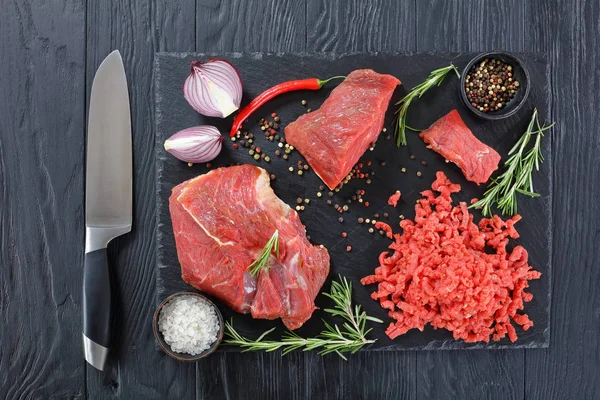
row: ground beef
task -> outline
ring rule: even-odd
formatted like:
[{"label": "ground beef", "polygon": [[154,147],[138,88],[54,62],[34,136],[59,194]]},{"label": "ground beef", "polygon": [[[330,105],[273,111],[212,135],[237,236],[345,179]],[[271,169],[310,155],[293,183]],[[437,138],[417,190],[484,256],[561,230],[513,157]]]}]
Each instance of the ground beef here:
[{"label": "ground beef", "polygon": [[397,204],[401,196],[401,193],[398,189],[395,193],[390,196],[388,200],[388,204],[394,207],[396,207]]},{"label": "ground beef", "polygon": [[454,339],[461,339],[468,342],[499,340],[507,335],[513,343],[518,337],[511,320],[526,330],[534,325],[526,314],[517,314],[533,297],[531,293],[525,292],[529,280],[538,279],[541,273],[532,269],[528,262],[528,253],[523,247],[517,246],[511,251],[506,250],[509,240],[519,238],[514,225],[521,217],[517,215],[505,222],[498,216],[482,219],[476,226],[465,202],[453,207],[451,194],[460,191],[460,186],[450,182],[443,172],[438,172],[431,190],[424,191],[415,208],[416,214],[414,221],[404,220],[399,223],[404,233],[393,235],[392,254],[382,253],[374,275],[367,276],[360,281],[364,285],[378,283],[378,290],[372,294],[372,298],[380,301],[382,307],[389,310],[389,316],[395,320],[385,331],[392,340],[414,328],[422,330],[427,322],[437,329],[444,328],[452,332]]},{"label": "ground beef", "polygon": [[377,221],[375,225],[375,228],[378,229],[383,230],[388,238],[391,239],[393,238],[393,232],[391,226],[386,223],[379,221]]}]

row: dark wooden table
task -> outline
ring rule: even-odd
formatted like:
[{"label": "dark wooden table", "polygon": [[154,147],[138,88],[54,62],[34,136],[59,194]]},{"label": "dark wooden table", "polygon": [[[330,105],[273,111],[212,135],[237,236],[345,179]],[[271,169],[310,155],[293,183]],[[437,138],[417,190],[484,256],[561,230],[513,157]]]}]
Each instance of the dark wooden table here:
[{"label": "dark wooden table", "polygon": [[[120,1],[50,0],[27,1],[3,0],[0,6],[0,258],[0,399],[88,398],[101,399],[330,399],[427,399],[431,398],[490,399],[600,399],[600,246],[600,217],[596,207],[600,191],[600,78],[600,2],[595,0],[551,1],[492,0],[488,1],[278,0],[124,0]],[[155,227],[153,103],[153,58],[156,51],[408,51],[482,51],[491,49],[543,52],[550,60],[552,92],[551,118],[557,122],[554,134],[553,214],[554,228],[552,325],[550,349],[499,351],[463,351],[360,353],[345,362],[334,356],[295,353],[282,358],[279,354],[218,354],[196,364],[181,365],[156,350],[150,321],[155,304]],[[122,51],[130,84],[134,131],[135,195],[134,232],[112,243],[113,274],[119,311],[115,318],[118,337],[105,375],[84,364],[81,346],[81,276],[83,257],[83,171],[87,102],[94,73],[101,60],[114,48]]]}]

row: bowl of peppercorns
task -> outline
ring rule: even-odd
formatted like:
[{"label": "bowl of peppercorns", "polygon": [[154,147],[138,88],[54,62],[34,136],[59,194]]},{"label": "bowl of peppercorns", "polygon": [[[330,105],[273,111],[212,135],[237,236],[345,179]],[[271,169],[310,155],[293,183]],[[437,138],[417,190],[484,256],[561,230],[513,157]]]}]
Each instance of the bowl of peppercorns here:
[{"label": "bowl of peppercorns", "polygon": [[479,55],[471,60],[461,73],[461,83],[459,87],[460,96],[471,111],[483,119],[496,120],[508,117],[516,113],[523,105],[529,93],[529,73],[525,65],[514,55],[504,52],[487,52]]}]

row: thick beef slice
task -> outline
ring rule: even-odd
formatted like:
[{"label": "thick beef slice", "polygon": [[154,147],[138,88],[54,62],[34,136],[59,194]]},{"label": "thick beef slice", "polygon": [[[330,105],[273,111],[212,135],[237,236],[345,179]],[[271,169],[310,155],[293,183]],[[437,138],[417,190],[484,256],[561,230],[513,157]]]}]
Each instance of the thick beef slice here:
[{"label": "thick beef slice", "polygon": [[366,69],[351,72],[345,81],[333,90],[328,98],[319,109],[301,116],[285,128],[286,140],[304,156],[317,175],[333,190],[347,175],[361,156],[377,138],[382,129],[387,108],[394,90],[401,83],[398,79],[390,75],[379,74],[372,70]]},{"label": "thick beef slice", "polygon": [[460,167],[467,180],[474,182],[478,184],[487,182],[492,173],[497,169],[501,157],[494,149],[488,146],[477,139],[466,125],[456,110],[453,110],[435,122],[427,129],[420,133],[420,137],[430,146],[427,146],[437,152]]}]

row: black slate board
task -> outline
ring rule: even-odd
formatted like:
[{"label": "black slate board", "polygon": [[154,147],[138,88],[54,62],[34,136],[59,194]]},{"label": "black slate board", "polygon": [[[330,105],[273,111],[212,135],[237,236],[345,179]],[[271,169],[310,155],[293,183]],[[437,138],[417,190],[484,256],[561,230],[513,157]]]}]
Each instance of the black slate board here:
[{"label": "black slate board", "polygon": [[[230,139],[224,140],[224,150],[212,165],[221,166],[236,163],[256,163],[278,177],[271,185],[282,200],[294,207],[297,197],[311,198],[311,203],[300,215],[312,242],[326,245],[331,255],[331,273],[323,289],[328,290],[332,278],[341,273],[354,283],[354,301],[362,305],[368,314],[384,320],[385,324],[377,325],[370,335],[379,340],[365,350],[409,350],[524,348],[549,347],[551,261],[551,136],[547,135],[543,142],[545,161],[534,180],[541,197],[534,199],[519,197],[519,212],[525,217],[517,226],[522,237],[514,242],[522,245],[529,251],[530,263],[542,273],[542,278],[529,284],[535,299],[524,310],[536,324],[526,332],[517,327],[518,341],[512,344],[508,339],[488,344],[469,344],[453,340],[450,332],[427,327],[423,332],[413,330],[392,341],[383,333],[390,320],[383,309],[369,295],[377,286],[362,287],[359,279],[372,273],[380,254],[391,242],[377,234],[369,234],[366,227],[355,222],[358,217],[371,218],[376,213],[389,212],[389,224],[398,232],[399,215],[414,218],[414,202],[420,197],[419,192],[429,188],[437,170],[443,170],[453,182],[461,184],[463,190],[453,197],[455,201],[466,201],[482,195],[484,189],[465,180],[460,170],[426,147],[416,133],[407,132],[408,146],[397,149],[393,138],[388,140],[381,134],[373,151],[367,151],[360,161],[373,160],[371,168],[376,174],[368,186],[363,180],[351,182],[332,198],[335,203],[343,204],[356,188],[365,189],[369,207],[353,203],[341,224],[333,207],[326,204],[326,195],[318,199],[316,193],[321,182],[313,172],[300,177],[287,171],[302,157],[295,151],[287,161],[274,156],[275,144],[265,139],[254,120],[277,111],[284,126],[306,111],[300,100],[308,100],[307,108],[317,109],[330,92],[330,85],[317,92],[290,93],[275,99],[259,110],[247,125],[257,138],[256,142],[272,159],[271,163],[255,162],[245,149],[234,150]],[[224,120],[203,117],[192,110],[183,97],[181,87],[188,73],[190,60],[220,57],[230,60],[239,70],[244,86],[243,106],[265,89],[282,81],[311,77],[323,78],[346,74],[357,68],[371,68],[381,73],[390,73],[401,79],[404,85],[396,90],[393,100],[400,98],[412,87],[425,79],[430,71],[453,62],[461,70],[475,53],[419,54],[223,54],[157,53],[155,65],[157,196],[157,303],[173,292],[192,289],[181,280],[168,206],[168,198],[174,186],[208,170],[203,164],[190,167],[167,154],[162,145],[165,139],[180,129],[199,124],[215,124],[227,137],[232,117]],[[483,121],[472,115],[462,104],[458,94],[458,79],[450,76],[440,87],[432,90],[412,105],[407,123],[414,127],[425,128],[455,107],[477,137],[497,150],[503,157],[525,129],[535,104],[543,120],[549,101],[548,72],[545,60],[540,55],[518,54],[530,70],[531,89],[527,103],[515,116],[499,122]],[[277,338],[284,329],[280,321],[253,320],[247,315],[240,315],[219,304],[225,319],[233,318],[236,329],[243,334],[255,338],[266,329],[277,327],[272,337]],[[324,312],[316,311],[310,321],[297,331],[301,335],[314,335],[322,328],[321,318],[330,319]],[[387,198],[397,189],[403,192],[402,200],[395,209],[386,205]],[[387,133],[392,134],[393,107],[389,108],[386,119]],[[330,306],[328,299],[321,295],[316,300],[316,306],[323,308]],[[220,346],[221,350],[240,351],[236,348]],[[348,233],[348,239],[341,239],[342,230]],[[346,245],[352,246],[352,252],[346,252]],[[402,167],[407,169],[406,173],[399,172]],[[380,167],[382,159],[388,164]]]}]

